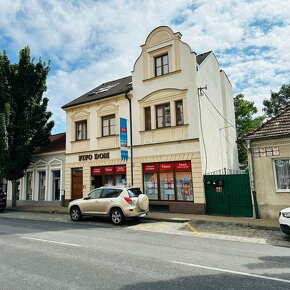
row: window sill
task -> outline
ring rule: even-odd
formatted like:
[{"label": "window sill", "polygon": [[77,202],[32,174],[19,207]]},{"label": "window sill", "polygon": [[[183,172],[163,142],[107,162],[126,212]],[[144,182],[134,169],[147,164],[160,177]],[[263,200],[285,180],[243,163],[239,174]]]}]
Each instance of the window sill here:
[{"label": "window sill", "polygon": [[288,189],[276,189],[276,191],[274,192],[279,193],[290,193],[290,188]]},{"label": "window sill", "polygon": [[182,125],[170,126],[168,127],[156,128],[148,130],[141,130],[139,131],[140,133],[149,132],[168,129],[178,128],[187,127],[190,125],[188,124],[184,124]]},{"label": "window sill", "polygon": [[83,142],[90,141],[90,139],[84,139],[80,140],[74,140],[70,142],[72,143],[76,143]]},{"label": "window sill", "polygon": [[115,135],[101,136],[95,138],[97,139],[101,139],[108,138],[117,137],[120,135],[118,134],[113,134]]},{"label": "window sill", "polygon": [[144,78],[143,82],[147,82],[153,80],[162,78],[176,74],[181,72],[181,70],[175,70],[177,71],[169,72],[169,73],[158,76],[155,76],[151,78],[145,79]]}]

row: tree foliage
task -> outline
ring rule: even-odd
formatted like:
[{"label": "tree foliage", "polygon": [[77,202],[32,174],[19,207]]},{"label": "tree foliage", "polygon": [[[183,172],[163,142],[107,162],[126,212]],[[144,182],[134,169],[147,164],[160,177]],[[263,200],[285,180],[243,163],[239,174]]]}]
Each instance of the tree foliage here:
[{"label": "tree foliage", "polygon": [[0,148],[0,153],[1,159],[0,170],[5,178],[12,181],[12,205],[16,207],[16,188],[13,188],[13,182],[24,176],[25,171],[31,162],[31,155],[36,148],[48,144],[51,131],[54,125],[53,121],[49,121],[52,113],[47,111],[48,99],[43,97],[43,94],[46,90],[46,80],[49,70],[49,66],[44,63],[40,58],[36,65],[30,55],[30,47],[26,47],[19,52],[19,63],[11,64],[4,52],[1,56],[0,69],[1,74],[0,89],[0,101],[6,105],[0,121],[1,143],[6,144]]},{"label": "tree foliage", "polygon": [[290,84],[286,85],[287,84],[282,85],[282,86],[278,92],[271,92],[271,96],[270,99],[265,99],[263,102],[264,107],[263,110],[264,111],[267,118],[270,118],[276,116],[279,112],[285,108],[290,104]]},{"label": "tree foliage", "polygon": [[237,138],[237,143],[239,159],[240,166],[243,170],[247,168],[247,153],[246,149],[244,145],[244,136],[255,129],[262,124],[265,117],[261,116],[253,117],[258,111],[253,102],[246,100],[243,94],[239,94],[234,97],[235,115],[236,122]]}]

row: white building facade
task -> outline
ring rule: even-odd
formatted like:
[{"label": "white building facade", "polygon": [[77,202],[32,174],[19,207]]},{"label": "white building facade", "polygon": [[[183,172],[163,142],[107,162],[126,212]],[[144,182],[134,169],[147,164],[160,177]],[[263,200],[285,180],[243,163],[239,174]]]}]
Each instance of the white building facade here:
[{"label": "white building facade", "polygon": [[[66,123],[67,129],[65,182],[66,200],[82,197],[95,187],[107,184],[119,184],[139,186],[149,197],[151,205],[168,208],[171,212],[198,213],[205,213],[205,203],[203,174],[224,168],[237,170],[238,166],[233,98],[231,85],[225,73],[221,70],[213,52],[198,55],[191,51],[190,47],[181,41],[181,33],[174,33],[169,27],[163,26],[155,29],[151,32],[142,46],[142,52],[133,67],[132,76],[105,83],[67,104],[63,107],[66,113]],[[128,148],[129,160],[122,160],[120,154],[120,118],[127,119]]]}]

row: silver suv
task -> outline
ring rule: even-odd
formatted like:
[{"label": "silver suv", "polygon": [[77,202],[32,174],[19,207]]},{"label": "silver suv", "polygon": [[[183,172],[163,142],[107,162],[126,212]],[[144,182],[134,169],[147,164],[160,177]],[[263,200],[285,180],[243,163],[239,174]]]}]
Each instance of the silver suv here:
[{"label": "silver suv", "polygon": [[83,198],[71,201],[68,206],[70,216],[73,221],[79,221],[84,215],[103,216],[109,216],[112,222],[117,225],[122,224],[125,220],[125,218],[141,218],[147,215],[149,208],[149,200],[146,194],[141,194],[137,197],[129,188],[121,187],[109,187],[105,186],[103,187],[97,188],[91,191],[88,195]]}]

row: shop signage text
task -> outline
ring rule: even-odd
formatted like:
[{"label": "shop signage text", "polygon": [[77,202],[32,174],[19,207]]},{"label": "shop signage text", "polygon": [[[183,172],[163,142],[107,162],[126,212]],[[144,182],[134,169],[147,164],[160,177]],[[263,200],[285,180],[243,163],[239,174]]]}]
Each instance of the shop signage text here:
[{"label": "shop signage text", "polygon": [[109,152],[105,153],[93,154],[81,155],[77,156],[79,157],[79,161],[84,161],[91,160],[95,159],[93,160],[102,159],[109,159],[110,157]]}]

